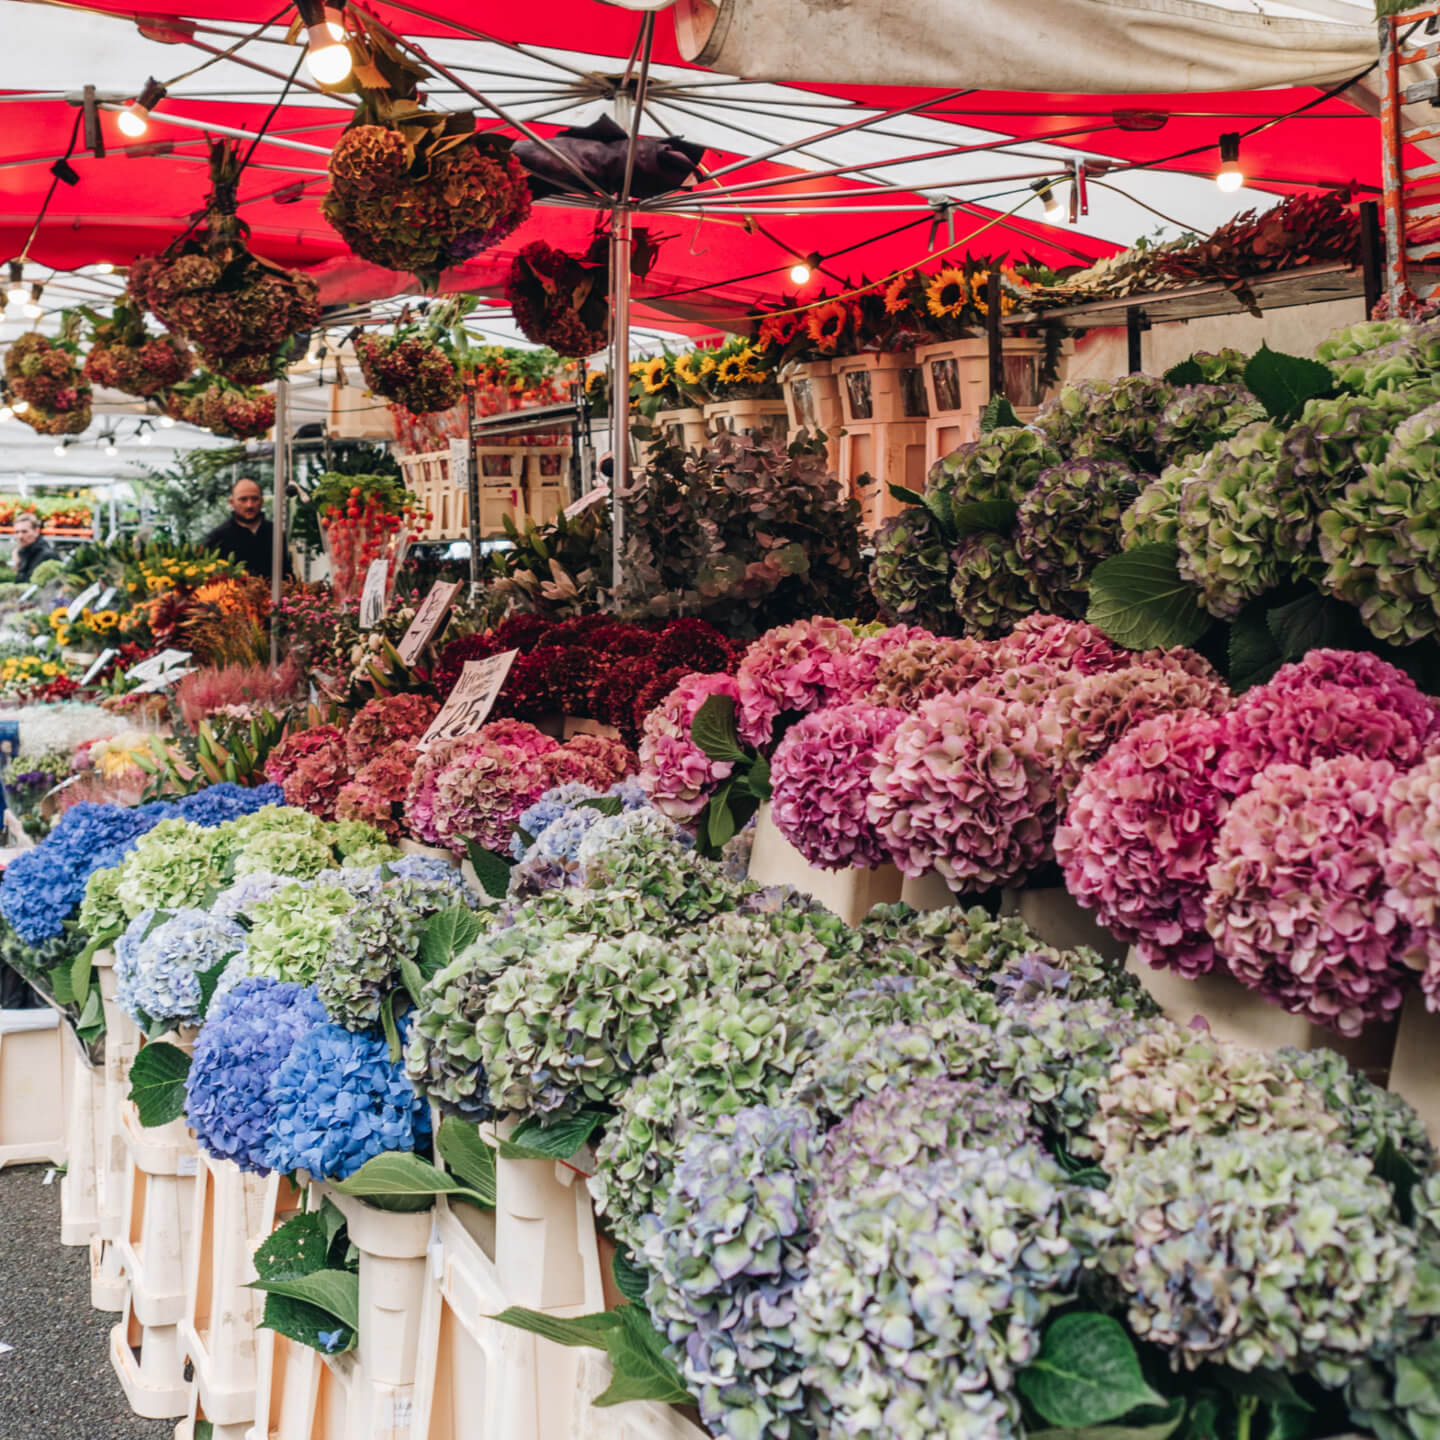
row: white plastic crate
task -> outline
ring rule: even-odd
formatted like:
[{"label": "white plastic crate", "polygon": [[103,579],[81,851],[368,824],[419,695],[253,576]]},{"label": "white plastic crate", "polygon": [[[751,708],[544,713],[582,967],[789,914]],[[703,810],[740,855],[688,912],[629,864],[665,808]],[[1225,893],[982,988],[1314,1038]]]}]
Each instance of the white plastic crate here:
[{"label": "white plastic crate", "polygon": [[1002,915],[1018,915],[1035,934],[1047,944],[1064,950],[1086,945],[1107,958],[1118,961],[1126,960],[1129,949],[1127,943],[1118,940],[1096,920],[1094,912],[1079,905],[1063,886],[1002,891],[1000,911]]},{"label": "white plastic crate", "polygon": [[98,1187],[104,1120],[104,1066],[92,1066],[83,1046],[66,1027],[64,1033],[68,1036],[67,1125],[67,1168],[61,1183],[61,1243],[69,1246],[90,1245],[98,1230],[100,1216]]},{"label": "white plastic crate", "polygon": [[571,1440],[708,1440],[708,1433],[681,1410],[673,1406],[649,1402],[628,1402],[613,1406],[597,1407],[592,1402],[611,1383],[612,1369],[608,1356],[594,1349],[574,1352],[579,1356],[574,1418],[570,1433]]},{"label": "white plastic crate", "polygon": [[784,444],[788,429],[788,417],[786,403],[782,397],[768,399],[738,399],[708,403],[703,408],[704,422],[709,432],[714,433],[750,434],[759,437],[765,436]]},{"label": "white plastic crate", "polygon": [[115,1003],[114,951],[101,950],[93,957],[101,991],[106,1025],[104,1037],[104,1088],[99,1143],[99,1163],[97,1172],[98,1222],[91,1244],[91,1301],[93,1308],[118,1311],[125,1307],[126,1287],[117,1248],[123,1221],[128,1156],[120,1110],[128,1094],[130,1067],[143,1039],[137,1026]]},{"label": "white plastic crate", "polygon": [[65,1031],[55,1010],[43,1008],[0,1011],[0,1166],[43,1161],[57,1166],[66,1163],[67,1092],[71,1069]]},{"label": "white plastic crate", "polygon": [[1440,1146],[1440,1057],[1440,1016],[1425,1007],[1423,994],[1415,988],[1407,997],[1398,1029],[1389,1078],[1389,1088],[1403,1096],[1417,1111],[1425,1122],[1432,1140]]},{"label": "white plastic crate", "polygon": [[[870,531],[907,507],[890,493],[890,484],[922,492],[926,477],[924,420],[888,420],[875,422],[846,423],[836,442],[838,453],[838,474],[843,492],[856,499],[861,507],[863,525]],[[873,484],[861,484],[865,475],[872,477]]]}]

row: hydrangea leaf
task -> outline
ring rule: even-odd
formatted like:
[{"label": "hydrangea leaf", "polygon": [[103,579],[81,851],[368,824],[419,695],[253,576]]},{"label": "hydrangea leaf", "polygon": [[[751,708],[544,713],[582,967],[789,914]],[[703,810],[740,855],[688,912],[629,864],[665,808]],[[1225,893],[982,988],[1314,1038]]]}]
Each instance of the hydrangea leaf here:
[{"label": "hydrangea leaf", "polygon": [[661,1403],[690,1404],[693,1399],[673,1364],[664,1353],[664,1341],[656,1330],[643,1306],[628,1304],[620,1308],[621,1328],[609,1333],[609,1351],[614,1373],[611,1383],[593,1402],[598,1406],[607,1406],[631,1401],[648,1400]]},{"label": "hydrangea leaf", "polygon": [[48,976],[53,997],[57,1003],[63,1006],[78,1003],[73,987],[73,961],[53,967]]},{"label": "hydrangea leaf", "polygon": [[1241,1372],[1227,1366],[1207,1366],[1203,1373],[1206,1377],[1216,1381],[1225,1389],[1236,1395],[1250,1397],[1269,1405],[1307,1410],[1313,1409],[1298,1392],[1287,1374],[1281,1371],[1261,1367],[1247,1372]]},{"label": "hydrangea leaf", "polygon": [[500,1140],[500,1153],[503,1158],[568,1160],[587,1142],[606,1117],[601,1111],[583,1110],[546,1125],[532,1117],[521,1121],[509,1138]]},{"label": "hydrangea leaf", "polygon": [[924,504],[924,496],[919,492],[897,484],[891,483],[887,487],[891,497],[904,504],[911,505]]},{"label": "hydrangea leaf", "polygon": [[617,1247],[612,1258],[612,1273],[617,1289],[627,1300],[638,1303],[643,1301],[649,1282],[649,1272],[635,1261],[625,1249]]},{"label": "hydrangea leaf", "polygon": [[985,434],[996,429],[1018,427],[1021,423],[1017,414],[1007,397],[1002,394],[992,396],[982,411],[980,421],[980,433]]},{"label": "hydrangea leaf", "polygon": [[1142,1406],[1164,1406],[1167,1402],[1144,1381],[1135,1345],[1121,1324],[1113,1318],[1089,1310],[1063,1315],[1046,1329],[1038,1355],[1016,1378],[1025,1398],[1047,1422],[1069,1428],[1091,1426],[1117,1419]]},{"label": "hydrangea leaf", "polygon": [[1104,560],[1090,576],[1088,620],[1119,644],[1134,650],[1192,645],[1211,626],[1211,616],[1200,607],[1197,590],[1179,577],[1177,546],[1153,541]]},{"label": "hydrangea leaf", "polygon": [[436,1137],[436,1149],[450,1171],[493,1207],[496,1193],[495,1151],[480,1136],[475,1125],[455,1116],[448,1116],[442,1123]]},{"label": "hydrangea leaf", "polygon": [[441,911],[429,918],[422,930],[418,960],[418,967],[423,978],[428,980],[478,937],[482,927],[479,918],[466,906],[458,905]]},{"label": "hydrangea leaf", "polygon": [[569,1347],[608,1349],[608,1336],[623,1325],[619,1311],[607,1311],[577,1317],[561,1318],[523,1307],[512,1306],[490,1318]]},{"label": "hydrangea leaf", "polygon": [[1206,383],[1206,374],[1193,357],[1172,367],[1164,373],[1163,378],[1167,384],[1178,388]]},{"label": "hydrangea leaf", "polygon": [[717,761],[740,761],[747,758],[745,750],[740,745],[736,726],[735,703],[731,696],[712,694],[706,698],[695,713],[691,723],[691,739],[709,759]]},{"label": "hydrangea leaf", "polygon": [[[1184,1400],[1176,1400],[1174,1413],[1155,1423],[1135,1425],[1103,1425],[1072,1428],[1030,1429],[1026,1432],[1030,1440],[1166,1440],[1178,1430],[1187,1413]],[[1192,1424],[1191,1434],[1210,1435],[1216,1431]]]},{"label": "hydrangea leaf", "polygon": [[611,817],[621,814],[625,804],[619,796],[598,796],[580,801],[576,807],[582,809],[592,809],[607,817]]},{"label": "hydrangea leaf", "polygon": [[1373,1158],[1374,1170],[1377,1176],[1386,1181],[1394,1191],[1397,1210],[1406,1225],[1414,1224],[1415,1210],[1413,1191],[1422,1178],[1418,1169],[1396,1146],[1393,1138],[1387,1136]]},{"label": "hydrangea leaf", "polygon": [[1276,421],[1286,421],[1299,414],[1308,399],[1333,393],[1334,381],[1329,367],[1317,361],[1277,352],[1264,343],[1247,364],[1244,373],[1244,383],[1265,407],[1267,414]]},{"label": "hydrangea leaf", "polygon": [[129,1099],[135,1103],[141,1124],[148,1128],[166,1124],[183,1114],[185,1106],[185,1081],[191,1067],[190,1057],[173,1044],[150,1042],[140,1050],[131,1066]]},{"label": "hydrangea leaf", "polygon": [[197,977],[200,993],[200,1002],[198,1008],[198,1016],[202,1019],[206,1015],[219,983],[233,956],[227,956],[209,969],[197,972]]},{"label": "hydrangea leaf", "polygon": [[1283,660],[1295,660],[1316,648],[1349,648],[1347,641],[1354,636],[1355,609],[1317,591],[1268,611],[1265,618],[1267,627],[1279,648]]},{"label": "hydrangea leaf", "polygon": [[509,872],[512,862],[509,858],[480,846],[472,840],[466,840],[467,854],[478,881],[487,895],[498,900],[505,897],[509,885]]},{"label": "hydrangea leaf", "polygon": [[332,1237],[320,1211],[308,1211],[295,1215],[276,1228],[254,1252],[254,1264],[258,1277],[266,1280],[294,1278],[317,1272],[326,1268]]},{"label": "hydrangea leaf", "polygon": [[1232,622],[1228,637],[1228,678],[1232,689],[1237,695],[1269,680],[1283,662],[1280,649],[1264,617],[1251,605]]},{"label": "hydrangea leaf", "polygon": [[951,513],[952,527],[957,539],[973,534],[986,533],[1008,534],[1015,526],[1019,508],[1018,502],[1000,499],[975,501],[952,506]]},{"label": "hydrangea leaf", "polygon": [[358,1327],[359,1315],[358,1291],[359,1283],[358,1273],[329,1268],[293,1278],[258,1279],[249,1283],[248,1287],[300,1301],[323,1311],[354,1331]]},{"label": "hydrangea leaf", "polygon": [[491,1208],[494,1203],[461,1182],[459,1178],[445,1173],[413,1153],[387,1152],[373,1157],[347,1179],[331,1183],[338,1193],[364,1198],[379,1208],[401,1211],[415,1211],[427,1208],[440,1193],[471,1200],[484,1208]]},{"label": "hydrangea leaf", "polygon": [[358,1338],[356,1330],[340,1321],[325,1309],[295,1298],[278,1294],[268,1294],[259,1327],[271,1329],[298,1343],[324,1354],[339,1354],[354,1348]]}]

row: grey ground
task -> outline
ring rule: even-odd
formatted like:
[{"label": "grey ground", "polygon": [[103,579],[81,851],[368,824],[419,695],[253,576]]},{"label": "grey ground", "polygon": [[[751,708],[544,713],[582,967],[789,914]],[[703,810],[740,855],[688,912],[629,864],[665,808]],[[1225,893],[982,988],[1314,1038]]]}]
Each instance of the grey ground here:
[{"label": "grey ground", "polygon": [[15,1348],[0,1356],[0,1440],[158,1440],[173,1435],[175,1421],[148,1421],[131,1414],[108,1358],[108,1333],[119,1317],[89,1306],[88,1254],[85,1248],[60,1246],[59,1182],[41,1185],[46,1166],[26,1166],[0,1170],[0,1341]]}]

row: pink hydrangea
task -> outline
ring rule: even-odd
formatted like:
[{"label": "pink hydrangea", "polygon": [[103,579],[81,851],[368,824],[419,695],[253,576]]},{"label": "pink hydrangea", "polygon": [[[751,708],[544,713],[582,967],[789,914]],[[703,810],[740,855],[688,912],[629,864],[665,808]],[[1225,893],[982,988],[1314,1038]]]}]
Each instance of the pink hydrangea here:
[{"label": "pink hydrangea", "polygon": [[1411,931],[1404,959],[1419,973],[1428,1008],[1440,1012],[1440,754],[1434,754],[1421,764],[1397,775],[1384,799],[1383,816],[1388,836],[1383,862],[1387,890],[1385,900],[1402,916]]},{"label": "pink hydrangea", "polygon": [[635,753],[619,740],[597,735],[578,733],[557,750],[549,753],[543,760],[547,767],[558,766],[554,773],[558,775],[567,767],[575,767],[576,775],[565,774],[552,782],[557,785],[572,779],[578,779],[601,790],[636,772],[639,764]]},{"label": "pink hydrangea", "polygon": [[806,714],[851,695],[847,661],[857,642],[853,631],[839,621],[817,617],[772,629],[753,642],[743,654],[736,674],[739,696],[738,727],[740,736],[749,746],[764,747],[776,738],[773,733],[775,721],[784,713]]},{"label": "pink hydrangea", "polygon": [[971,694],[1024,702],[1038,708],[1054,703],[1060,694],[1070,692],[1082,677],[1081,672],[1070,669],[1060,662],[1052,660],[1040,660],[998,669],[988,675],[977,679],[970,688]]},{"label": "pink hydrangea", "polygon": [[726,673],[686,676],[645,719],[639,753],[640,763],[639,780],[654,805],[672,820],[683,821],[693,818],[703,808],[714,789],[733,772],[733,762],[710,760],[690,738],[691,724],[697,711],[711,695],[724,695],[739,704],[739,694],[736,679]]},{"label": "pink hydrangea", "polygon": [[1328,683],[1360,689],[1400,687],[1409,690],[1416,690],[1414,680],[1402,670],[1372,652],[1323,648],[1309,651],[1299,660],[1282,666],[1266,684],[1264,689],[1277,691],[1300,688],[1316,683]]},{"label": "pink hydrangea", "polygon": [[905,719],[904,711],[858,703],[831,707],[811,714],[790,728],[771,759],[772,817],[781,834],[813,865],[828,869],[856,867],[873,868],[889,860],[888,851],[867,816],[867,797],[880,743]]},{"label": "pink hydrangea", "polygon": [[436,845],[441,843],[435,827],[436,786],[440,775],[454,754],[479,738],[474,734],[443,741],[438,741],[419,753],[406,796],[405,817],[410,834],[421,843]]},{"label": "pink hydrangea", "polygon": [[403,812],[411,777],[420,754],[413,740],[404,740],[383,750],[359,769],[339,791],[335,807],[336,819],[362,821],[382,831],[392,840],[399,839],[404,830]]},{"label": "pink hydrangea", "polygon": [[489,850],[506,851],[518,816],[551,785],[542,756],[524,756],[517,748],[483,738],[483,734],[455,751],[436,777],[434,789],[433,829],[437,843],[460,855],[465,852],[467,840]]},{"label": "pink hydrangea", "polygon": [[896,864],[912,877],[936,869],[955,892],[980,891],[1019,880],[1049,857],[1055,822],[1054,758],[1059,736],[1037,708],[1021,701],[965,694],[929,699],[880,743],[866,815],[884,840]]},{"label": "pink hydrangea", "polygon": [[345,749],[343,733],[334,725],[320,725],[307,730],[289,732],[269,754],[264,766],[267,779],[282,785],[298,764],[307,757],[320,752],[331,754],[334,765],[343,769],[345,765]]},{"label": "pink hydrangea", "polygon": [[1022,619],[1010,633],[998,642],[997,668],[1007,668],[1045,661],[1086,674],[1124,668],[1134,660],[1134,654],[1117,645],[1096,627],[1086,622],[1070,620],[1051,614],[1036,613]]},{"label": "pink hydrangea", "polygon": [[1193,710],[1221,715],[1233,702],[1228,688],[1218,676],[1202,677],[1180,669],[1133,667],[1085,676],[1071,685],[1058,688],[1049,703],[1061,736],[1058,777],[1062,796],[1070,794],[1083,773],[1134,725],[1160,714]]},{"label": "pink hydrangea", "polygon": [[488,722],[478,731],[479,736],[495,744],[514,749],[521,757],[531,758],[547,754],[557,749],[560,742],[526,721],[505,717]]},{"label": "pink hydrangea", "polygon": [[861,697],[874,704],[910,710],[940,694],[957,693],[995,670],[996,643],[973,638],[947,639],[924,633],[880,657],[868,691]]},{"label": "pink hydrangea", "polygon": [[394,743],[407,740],[418,740],[428,728],[439,708],[437,701],[425,696],[410,694],[378,696],[367,702],[354,716],[345,735],[346,758],[351,770],[358,770]]},{"label": "pink hydrangea", "polygon": [[898,624],[859,639],[852,650],[845,656],[843,667],[843,696],[837,696],[835,703],[847,703],[864,698],[874,682],[881,663],[889,656],[913,643],[936,639],[933,634],[922,627]]},{"label": "pink hydrangea", "polygon": [[1377,683],[1365,683],[1358,675],[1338,681],[1308,679],[1309,669],[1301,665],[1283,667],[1271,681],[1244,694],[1227,716],[1226,747],[1218,765],[1217,782],[1231,796],[1243,793],[1262,770],[1275,762],[1306,765],[1345,754],[1389,762],[1403,770],[1415,765],[1440,735],[1440,714],[1404,674],[1385,665],[1391,676],[1379,676]]},{"label": "pink hydrangea", "polygon": [[1205,918],[1218,952],[1236,978],[1297,1014],[1353,1037],[1367,1022],[1391,1019],[1400,1007],[1408,971],[1402,960],[1408,929],[1388,899],[1383,861],[1388,837],[1382,803],[1397,770],[1390,762],[1355,755],[1338,755],[1306,766],[1282,763],[1269,766],[1231,806],[1218,834]]},{"label": "pink hydrangea", "polygon": [[1211,971],[1217,960],[1205,923],[1205,900],[1216,838],[1229,801],[1212,783],[1223,732],[1221,720],[1200,710],[1141,719],[1077,781],[1054,845],[1070,894],[1082,905],[1095,910],[1098,920],[1117,938],[1135,945],[1148,964],[1193,978]]},{"label": "pink hydrangea", "polygon": [[304,809],[325,820],[335,819],[335,806],[340,790],[349,777],[340,746],[336,744],[315,751],[302,757],[292,766],[281,785],[286,804]]}]

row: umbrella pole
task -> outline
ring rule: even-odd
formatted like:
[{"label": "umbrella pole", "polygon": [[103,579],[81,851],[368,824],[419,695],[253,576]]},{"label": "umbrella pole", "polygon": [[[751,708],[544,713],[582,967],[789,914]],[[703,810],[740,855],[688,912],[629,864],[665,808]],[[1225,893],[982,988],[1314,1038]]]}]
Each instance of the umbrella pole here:
[{"label": "umbrella pole", "polygon": [[289,389],[288,376],[282,374],[276,384],[275,408],[272,518],[273,528],[271,568],[271,595],[272,607],[270,645],[270,661],[272,669],[278,665],[279,624],[278,611],[282,596],[285,550],[285,519],[289,464],[287,431]]},{"label": "umbrella pole", "polygon": [[629,404],[630,288],[632,240],[630,209],[620,204],[613,210],[610,248],[611,282],[611,386],[610,421],[612,464],[611,489],[612,543],[612,594],[617,605],[623,598],[622,554],[624,546],[624,500],[628,487],[629,461]]}]

